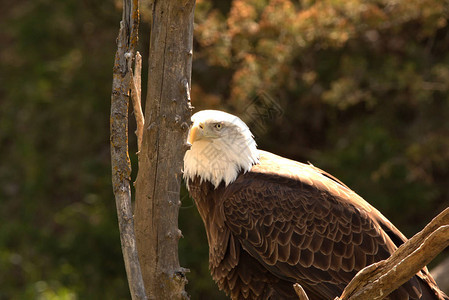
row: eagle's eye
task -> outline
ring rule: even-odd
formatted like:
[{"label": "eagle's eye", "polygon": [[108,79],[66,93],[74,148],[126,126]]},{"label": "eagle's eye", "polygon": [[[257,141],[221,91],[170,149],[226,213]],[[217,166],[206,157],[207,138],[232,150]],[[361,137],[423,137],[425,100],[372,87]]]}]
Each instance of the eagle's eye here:
[{"label": "eagle's eye", "polygon": [[215,128],[219,130],[220,129],[222,128],[222,124],[220,123],[216,123],[214,126]]}]

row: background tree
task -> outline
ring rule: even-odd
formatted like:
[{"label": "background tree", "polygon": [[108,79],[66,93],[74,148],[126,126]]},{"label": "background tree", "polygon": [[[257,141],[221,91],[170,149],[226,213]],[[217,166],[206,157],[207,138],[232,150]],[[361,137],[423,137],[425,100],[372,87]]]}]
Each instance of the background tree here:
[{"label": "background tree", "polygon": [[[283,109],[281,117],[266,118],[263,127],[256,132],[256,139],[261,148],[301,161],[308,161],[333,173],[380,210],[408,236],[412,236],[448,205],[449,165],[448,117],[449,113],[449,47],[448,2],[439,0],[359,1],[328,1],[252,0],[240,1],[198,0],[195,11],[195,32],[191,99],[195,109],[220,108],[252,121],[246,109],[258,95],[267,95]],[[122,1],[69,0],[57,3],[41,0],[24,2],[1,0],[0,37],[0,183],[0,299],[63,298],[96,299],[101,298],[130,299],[123,265],[110,177],[109,134],[109,116],[111,71]],[[185,238],[180,240],[180,264],[191,270],[186,288],[192,299],[226,299],[209,277],[206,236],[195,207],[183,189],[179,226]],[[142,57],[148,57],[148,35],[140,35]],[[137,148],[130,148],[131,160],[135,164]],[[141,32],[147,32],[146,22],[142,22]],[[134,136],[130,135],[130,145],[135,145]]]}]

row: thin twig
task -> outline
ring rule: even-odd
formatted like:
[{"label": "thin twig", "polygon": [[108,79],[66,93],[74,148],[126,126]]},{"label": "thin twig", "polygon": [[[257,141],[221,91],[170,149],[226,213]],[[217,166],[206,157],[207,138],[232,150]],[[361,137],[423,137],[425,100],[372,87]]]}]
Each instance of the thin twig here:
[{"label": "thin twig", "polygon": [[[138,153],[140,153],[142,141],[144,124],[144,117],[142,109],[141,100],[141,76],[142,62],[142,58],[139,52],[137,52],[135,57],[134,76],[132,76],[131,85],[131,95],[133,106],[134,113],[136,121],[137,127],[135,133],[137,137]],[[132,74],[132,70],[130,70],[130,74]]]},{"label": "thin twig", "polygon": [[449,278],[448,274],[449,266],[449,257],[447,257],[435,267],[431,270],[431,274],[432,276],[435,280],[440,288],[447,293],[449,290]]}]

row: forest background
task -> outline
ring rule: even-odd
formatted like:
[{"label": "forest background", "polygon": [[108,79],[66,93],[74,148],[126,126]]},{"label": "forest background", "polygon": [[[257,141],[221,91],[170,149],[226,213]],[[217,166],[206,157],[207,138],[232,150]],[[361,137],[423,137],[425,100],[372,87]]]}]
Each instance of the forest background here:
[{"label": "forest background", "polygon": [[[320,1],[306,0],[197,0],[195,19],[192,100],[195,109],[222,109],[242,117],[253,130],[260,148],[303,162],[308,161],[338,177],[381,211],[410,238],[449,204],[449,3],[445,0],[324,0]],[[68,0],[62,1],[39,0],[31,1],[0,0],[0,299],[130,299],[120,246],[114,199],[111,186],[109,144],[109,116],[113,61],[121,12],[121,1]],[[193,203],[183,187],[179,226],[184,235],[179,247],[181,266],[189,268],[187,290],[192,299],[225,299],[209,276],[207,242],[203,226]],[[149,16],[147,4],[143,1],[139,48],[145,60],[148,52]],[[130,134],[130,153],[136,175],[136,143],[134,134]],[[446,250],[433,262],[431,267],[449,255]]]}]

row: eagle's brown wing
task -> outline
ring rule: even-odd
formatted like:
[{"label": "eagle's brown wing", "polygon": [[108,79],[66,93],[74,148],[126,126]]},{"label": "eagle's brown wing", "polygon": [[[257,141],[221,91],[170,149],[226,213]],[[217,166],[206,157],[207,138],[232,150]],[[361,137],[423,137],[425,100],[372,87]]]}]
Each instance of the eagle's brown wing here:
[{"label": "eagle's brown wing", "polygon": [[[239,241],[243,249],[253,257],[270,272],[284,282],[300,283],[312,299],[331,299],[340,295],[344,288],[358,271],[372,263],[386,258],[397,248],[379,224],[384,217],[356,194],[333,180],[320,174],[314,167],[296,163],[289,166],[279,161],[273,163],[273,157],[266,161],[262,157],[260,165],[254,167],[252,171],[241,176],[227,188],[223,197],[222,207],[226,226],[231,229],[231,234]],[[422,291],[415,277],[392,295],[397,299],[418,298]],[[388,221],[387,226],[397,231]],[[399,233],[398,239],[402,239],[403,235]],[[269,160],[273,165],[266,164]]]}]

